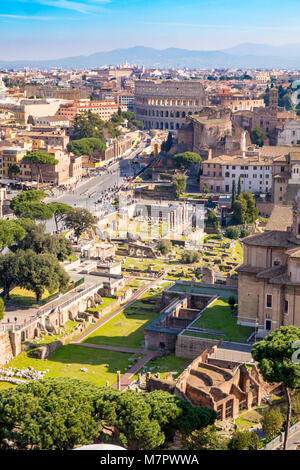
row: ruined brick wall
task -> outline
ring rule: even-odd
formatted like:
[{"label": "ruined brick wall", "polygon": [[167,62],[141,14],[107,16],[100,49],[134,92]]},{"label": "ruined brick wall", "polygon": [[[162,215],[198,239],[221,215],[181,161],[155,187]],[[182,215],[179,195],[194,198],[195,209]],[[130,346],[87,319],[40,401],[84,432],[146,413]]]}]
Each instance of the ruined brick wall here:
[{"label": "ruined brick wall", "polygon": [[4,332],[0,333],[0,365],[3,365],[8,363],[14,356],[14,354],[11,341],[10,339],[9,332],[5,331],[7,332]]},{"label": "ruined brick wall", "polygon": [[215,345],[219,345],[219,340],[207,339],[196,337],[186,336],[178,336],[176,344],[175,353],[178,357],[190,358],[194,359],[198,357],[206,349],[210,349]]},{"label": "ruined brick wall", "polygon": [[174,393],[175,386],[176,384],[174,380],[172,381],[154,377],[150,377],[146,382],[146,388],[148,392],[151,392],[156,390],[160,390],[165,391],[172,394]]}]

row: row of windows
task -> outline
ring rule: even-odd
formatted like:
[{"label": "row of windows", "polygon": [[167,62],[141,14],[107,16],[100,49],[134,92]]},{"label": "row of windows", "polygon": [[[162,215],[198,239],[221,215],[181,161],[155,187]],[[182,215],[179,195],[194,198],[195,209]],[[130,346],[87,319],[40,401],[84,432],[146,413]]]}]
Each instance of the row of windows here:
[{"label": "row of windows", "polygon": [[167,100],[161,99],[153,99],[136,97],[136,101],[141,103],[145,103],[149,105],[164,106],[199,106],[199,100],[185,100],[165,99]]},{"label": "row of windows", "polygon": [[[235,165],[231,166],[230,165],[226,165],[226,169],[231,169],[235,170],[236,168],[236,166]],[[242,171],[243,169],[247,170],[249,169],[249,166],[239,166],[239,167]],[[253,170],[257,170],[259,168],[256,166],[250,166]],[[265,169],[268,170],[271,168],[268,166],[266,166]],[[263,168],[264,167],[260,166],[259,170],[263,170]],[[208,167],[210,167],[210,164],[208,164]]]},{"label": "row of windows", "polygon": [[[240,174],[239,176],[242,178],[249,178],[249,174]],[[251,178],[255,178],[254,179],[258,178],[258,176],[257,174],[253,174],[252,176],[251,174]],[[227,178],[229,178],[231,173],[227,172],[225,174],[226,179]],[[268,179],[271,176],[268,174],[266,174],[265,177],[266,178]],[[233,173],[231,176],[233,178],[234,178],[237,176]],[[261,174],[260,173],[259,178],[263,179],[263,175]],[[209,172],[208,173],[209,175]]]},{"label": "row of windows", "polygon": [[[270,308],[271,310],[273,303],[273,295],[271,294],[266,294],[266,308]],[[288,314],[289,312],[289,301],[285,299],[284,302],[284,314]]]},{"label": "row of windows", "polygon": [[145,116],[149,116],[177,118],[184,118],[186,117],[186,113],[185,111],[181,112],[177,111],[163,111],[155,110],[137,109],[137,114]]}]

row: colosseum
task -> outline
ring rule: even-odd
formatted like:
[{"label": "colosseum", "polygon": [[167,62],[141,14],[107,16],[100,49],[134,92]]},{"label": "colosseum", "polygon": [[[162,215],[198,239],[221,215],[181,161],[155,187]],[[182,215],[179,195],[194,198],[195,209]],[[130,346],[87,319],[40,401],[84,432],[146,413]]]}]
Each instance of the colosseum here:
[{"label": "colosseum", "polygon": [[172,130],[179,129],[184,122],[187,115],[192,114],[202,109],[207,103],[205,92],[203,86],[199,81],[189,80],[178,81],[172,80],[140,80],[135,82],[135,111],[137,119],[142,121],[146,129],[163,129]]}]

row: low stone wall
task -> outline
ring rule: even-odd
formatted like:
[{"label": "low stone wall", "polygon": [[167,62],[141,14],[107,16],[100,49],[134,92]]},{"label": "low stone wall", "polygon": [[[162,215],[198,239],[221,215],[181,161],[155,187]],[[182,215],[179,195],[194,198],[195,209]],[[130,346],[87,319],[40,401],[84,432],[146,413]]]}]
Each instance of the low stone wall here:
[{"label": "low stone wall", "polygon": [[27,381],[10,377],[6,377],[0,376],[0,382],[5,382],[10,383],[16,385],[23,385],[29,382],[27,382]]},{"label": "low stone wall", "polygon": [[153,377],[151,377],[146,379],[146,388],[148,392],[151,392],[156,390],[160,390],[165,391],[169,393],[174,394],[175,386],[176,384],[174,380],[170,381],[170,380]]},{"label": "low stone wall", "polygon": [[214,345],[218,345],[220,340],[209,339],[189,336],[179,335],[176,342],[175,353],[177,357],[189,358],[194,359],[201,355],[205,349],[211,349]]},{"label": "low stone wall", "polygon": [[9,333],[10,332],[6,331],[0,333],[0,365],[3,365],[8,363],[14,356],[13,348],[12,345]]},{"label": "low stone wall", "polygon": [[79,335],[85,328],[86,327],[82,324],[78,324],[74,330],[70,334],[65,336],[59,340],[54,341],[50,343],[36,347],[36,344],[31,344],[31,347],[34,346],[34,350],[30,353],[39,359],[46,359],[55,351],[73,339],[74,337]]}]

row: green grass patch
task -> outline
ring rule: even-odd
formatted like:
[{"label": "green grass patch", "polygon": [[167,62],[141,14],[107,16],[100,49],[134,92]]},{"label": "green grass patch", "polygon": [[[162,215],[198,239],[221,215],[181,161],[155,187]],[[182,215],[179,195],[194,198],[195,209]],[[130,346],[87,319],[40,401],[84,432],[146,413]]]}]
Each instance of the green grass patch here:
[{"label": "green grass patch", "polygon": [[10,388],[14,388],[17,386],[13,384],[8,382],[1,382],[0,380],[0,391],[3,390],[5,390]]},{"label": "green grass patch", "polygon": [[[72,345],[66,345],[57,350],[46,360],[35,359],[30,357],[30,351],[21,353],[7,365],[12,367],[23,368],[30,366],[37,370],[42,370],[49,369],[49,373],[44,377],[66,377],[82,379],[93,383],[97,385],[103,386],[108,379],[111,386],[116,380],[117,376],[117,370],[120,370],[123,375],[125,368],[130,368],[130,364],[128,360],[132,354],[121,353],[112,351],[100,350]],[[89,372],[82,372],[79,368],[87,368]]]},{"label": "green grass patch", "polygon": [[[155,358],[146,364],[147,368],[155,368],[150,372],[153,374],[159,372],[161,378],[165,379],[170,372],[177,372],[172,376],[176,379],[189,364],[192,360],[183,358],[176,357],[175,354],[170,354],[165,356]],[[136,375],[131,378],[133,379],[137,379],[138,373],[142,373],[144,369],[141,369]]]},{"label": "green grass patch", "polygon": [[239,325],[238,326],[236,317],[232,317],[232,311],[228,303],[228,299],[223,297],[218,299],[206,309],[203,312],[201,316],[192,326],[195,327],[211,329],[224,332],[225,334],[224,340],[236,342],[244,342],[253,330],[253,328]]},{"label": "green grass patch", "polygon": [[[155,310],[155,305],[152,310],[143,309],[143,303],[140,299],[137,301],[96,330],[84,340],[84,342],[103,345],[107,345],[134,348],[140,348],[144,337],[144,328],[154,320],[158,315],[158,311]],[[149,296],[148,292],[141,298],[146,300],[151,299],[156,296]],[[148,307],[149,304],[146,302]]]},{"label": "green grass patch", "polygon": [[185,331],[181,334],[184,336],[198,337],[208,339],[219,340],[223,338],[225,337],[219,335],[215,335],[204,333],[200,333],[189,331]]}]

